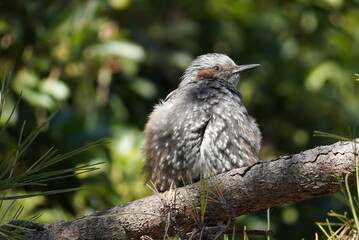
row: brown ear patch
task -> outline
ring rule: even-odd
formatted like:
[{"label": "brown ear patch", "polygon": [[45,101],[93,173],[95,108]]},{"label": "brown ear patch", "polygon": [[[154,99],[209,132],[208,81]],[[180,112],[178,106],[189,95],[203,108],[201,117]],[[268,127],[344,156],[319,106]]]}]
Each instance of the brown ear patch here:
[{"label": "brown ear patch", "polygon": [[201,81],[201,80],[213,78],[213,77],[215,73],[212,69],[204,69],[206,70],[202,70],[198,71],[196,78],[196,81]]}]

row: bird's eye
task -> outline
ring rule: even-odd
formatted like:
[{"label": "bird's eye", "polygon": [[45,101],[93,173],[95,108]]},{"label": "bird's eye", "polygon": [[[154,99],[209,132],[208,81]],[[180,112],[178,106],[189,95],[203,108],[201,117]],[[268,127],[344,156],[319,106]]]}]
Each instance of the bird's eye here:
[{"label": "bird's eye", "polygon": [[213,67],[213,70],[217,72],[221,70],[221,67],[217,65]]}]

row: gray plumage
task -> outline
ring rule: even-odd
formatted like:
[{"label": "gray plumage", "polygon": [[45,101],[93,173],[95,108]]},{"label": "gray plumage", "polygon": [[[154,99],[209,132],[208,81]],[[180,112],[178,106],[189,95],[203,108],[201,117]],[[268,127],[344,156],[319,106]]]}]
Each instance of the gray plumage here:
[{"label": "gray plumage", "polygon": [[149,175],[149,180],[153,182],[159,191],[165,191],[172,184],[176,186],[198,180],[200,175],[206,176],[223,172],[236,168],[250,165],[258,161],[261,139],[261,134],[255,121],[248,113],[242,101],[242,96],[236,88],[241,73],[259,66],[258,64],[242,65],[238,66],[228,56],[221,54],[206,54],[196,58],[186,70],[177,89],[170,93],[165,100],[156,105],[150,115],[144,131],[146,139],[144,150],[145,154],[145,169]]}]

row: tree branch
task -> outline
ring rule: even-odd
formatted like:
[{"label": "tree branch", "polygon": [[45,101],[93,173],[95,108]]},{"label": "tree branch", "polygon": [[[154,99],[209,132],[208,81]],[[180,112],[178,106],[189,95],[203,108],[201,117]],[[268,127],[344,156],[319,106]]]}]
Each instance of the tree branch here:
[{"label": "tree branch", "polygon": [[81,218],[72,221],[48,224],[43,224],[39,230],[30,233],[31,239],[163,239],[164,235],[171,236],[179,235],[182,240],[201,232],[202,236],[209,233],[204,230],[211,226],[215,226],[220,221],[226,221],[232,219],[236,216],[253,213],[267,208],[332,194],[341,190],[336,175],[343,181],[345,175],[349,173],[349,183],[352,187],[355,183],[355,156],[359,153],[353,142],[338,142],[332,145],[318,147],[290,156],[286,156],[271,160],[257,163],[249,167],[237,169],[215,176],[205,181],[210,190],[203,222],[201,217],[200,204],[201,192],[199,183],[195,183],[189,186],[157,194]]}]

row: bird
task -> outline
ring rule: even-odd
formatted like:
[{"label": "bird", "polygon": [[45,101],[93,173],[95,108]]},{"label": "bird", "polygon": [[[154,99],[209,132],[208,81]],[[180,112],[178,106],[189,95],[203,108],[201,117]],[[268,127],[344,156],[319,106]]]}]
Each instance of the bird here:
[{"label": "bird", "polygon": [[197,57],[188,67],[180,79],[179,87],[168,94],[166,98],[155,105],[144,128],[145,142],[143,150],[145,156],[144,171],[148,173],[148,181],[152,183],[160,193],[172,187],[179,187],[197,181],[202,177],[208,177],[237,168],[248,166],[258,162],[262,136],[255,119],[249,115],[244,105],[241,94],[237,89],[237,85],[243,73],[260,66],[259,64],[236,65],[234,61],[225,54],[209,53]]}]

